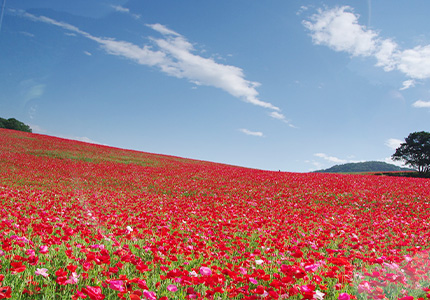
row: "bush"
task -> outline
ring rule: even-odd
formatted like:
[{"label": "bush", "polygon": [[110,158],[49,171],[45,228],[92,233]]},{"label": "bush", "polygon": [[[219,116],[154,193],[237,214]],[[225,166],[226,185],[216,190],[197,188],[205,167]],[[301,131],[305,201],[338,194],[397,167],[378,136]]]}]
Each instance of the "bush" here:
[{"label": "bush", "polygon": [[32,133],[32,129],[27,125],[21,122],[14,118],[4,119],[5,118],[0,118],[0,128],[2,128],[16,130]]}]

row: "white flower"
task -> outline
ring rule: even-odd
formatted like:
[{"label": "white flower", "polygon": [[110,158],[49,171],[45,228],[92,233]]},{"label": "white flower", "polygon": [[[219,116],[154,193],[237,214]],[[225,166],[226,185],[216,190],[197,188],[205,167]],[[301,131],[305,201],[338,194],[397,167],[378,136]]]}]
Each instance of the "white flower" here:
[{"label": "white flower", "polygon": [[258,260],[257,260],[254,262],[258,265],[260,265],[264,263],[264,261],[260,259]]},{"label": "white flower", "polygon": [[130,226],[127,226],[126,229],[130,232],[134,231],[133,230]]},{"label": "white flower", "polygon": [[325,295],[325,293],[320,292],[322,291],[316,290],[314,296],[313,294],[313,298],[319,300],[323,300]]}]

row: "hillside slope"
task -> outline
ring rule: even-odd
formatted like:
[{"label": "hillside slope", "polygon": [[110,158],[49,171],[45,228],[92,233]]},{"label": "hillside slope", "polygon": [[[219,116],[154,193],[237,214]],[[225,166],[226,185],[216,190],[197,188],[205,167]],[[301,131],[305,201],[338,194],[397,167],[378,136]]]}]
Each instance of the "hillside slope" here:
[{"label": "hillside slope", "polygon": [[[0,299],[95,299],[102,300],[131,299],[156,299],[160,300],[199,299],[245,300],[258,299],[312,299],[311,289],[317,287],[327,293],[323,300],[339,300],[339,293],[357,293],[357,287],[372,282],[387,282],[378,292],[378,299],[398,299],[404,297],[404,282],[410,283],[407,294],[425,298],[421,285],[415,286],[415,282],[427,282],[430,235],[430,185],[427,179],[394,177],[307,173],[273,172],[127,150],[17,131],[0,129],[0,256]],[[402,281],[386,281],[394,275],[383,263],[392,262],[406,271],[400,274]],[[354,287],[350,283],[357,272],[361,274]]]}]

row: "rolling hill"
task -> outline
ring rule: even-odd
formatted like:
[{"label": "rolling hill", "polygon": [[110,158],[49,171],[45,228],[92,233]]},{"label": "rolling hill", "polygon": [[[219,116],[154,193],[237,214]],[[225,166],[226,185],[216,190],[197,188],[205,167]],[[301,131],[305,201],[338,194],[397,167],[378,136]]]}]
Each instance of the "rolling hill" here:
[{"label": "rolling hill", "polygon": [[321,173],[342,173],[363,172],[384,172],[407,171],[414,171],[413,169],[407,168],[402,168],[395,165],[379,161],[367,161],[369,162],[350,163],[338,165],[333,166],[327,169],[319,170],[314,172]]}]

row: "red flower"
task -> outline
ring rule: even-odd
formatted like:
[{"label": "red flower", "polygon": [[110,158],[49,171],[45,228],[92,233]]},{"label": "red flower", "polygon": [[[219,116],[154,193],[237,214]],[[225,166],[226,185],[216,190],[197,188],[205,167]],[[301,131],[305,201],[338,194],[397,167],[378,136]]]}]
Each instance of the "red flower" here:
[{"label": "red flower", "polygon": [[71,272],[75,272],[77,268],[77,266],[75,265],[68,265],[66,268]]},{"label": "red flower", "polygon": [[26,268],[26,266],[22,264],[21,260],[20,262],[11,261],[13,262],[11,262],[11,266],[12,268],[10,270],[12,274],[21,273],[19,272],[24,272]]},{"label": "red flower", "polygon": [[300,250],[296,250],[298,251],[293,252],[291,255],[296,258],[301,258],[303,256],[303,252]]},{"label": "red flower", "polygon": [[2,299],[11,298],[11,292],[12,292],[10,287],[8,286],[4,287],[0,287],[0,299]]},{"label": "red flower", "polygon": [[98,286],[87,286],[86,288],[82,288],[82,292],[90,297],[91,300],[103,300],[105,297],[106,296],[102,294],[102,291],[100,287]]},{"label": "red flower", "polygon": [[33,266],[37,264],[39,260],[40,259],[36,256],[30,256],[28,259],[28,263],[29,265],[33,265]]}]

